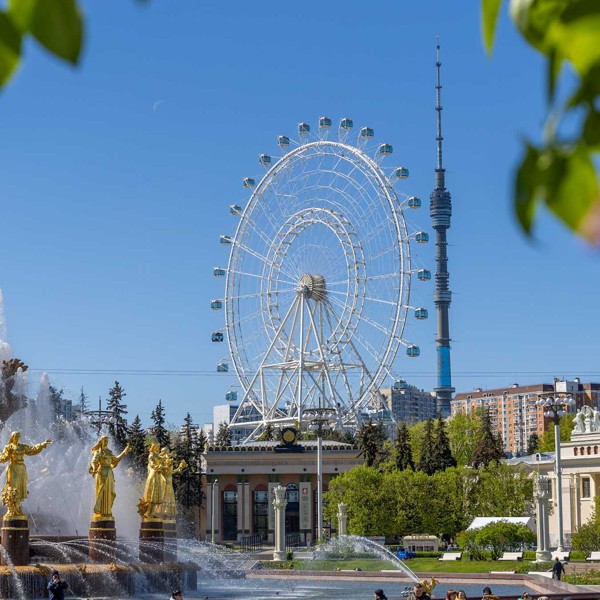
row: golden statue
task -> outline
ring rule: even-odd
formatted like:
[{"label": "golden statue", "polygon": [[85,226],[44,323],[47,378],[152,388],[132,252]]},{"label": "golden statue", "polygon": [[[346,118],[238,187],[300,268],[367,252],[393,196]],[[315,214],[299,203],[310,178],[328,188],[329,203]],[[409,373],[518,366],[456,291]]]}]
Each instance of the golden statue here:
[{"label": "golden statue", "polygon": [[2,502],[7,508],[7,512],[4,518],[23,516],[21,504],[28,496],[27,483],[28,483],[27,472],[24,459],[25,455],[31,456],[39,453],[53,442],[48,440],[36,445],[28,445],[20,443],[21,436],[20,432],[12,432],[8,442],[0,454],[0,463],[9,462],[6,472],[6,482],[2,490]]},{"label": "golden statue", "polygon": [[124,456],[130,451],[128,445],[119,455],[115,456],[108,446],[108,436],[102,436],[92,448],[92,459],[89,469],[89,473],[95,477],[95,497],[94,512],[92,520],[96,521],[101,520],[113,520],[112,511],[112,507],[116,496],[115,489],[115,480],[113,470],[119,463]]},{"label": "golden statue", "polygon": [[177,474],[183,471],[189,465],[182,459],[177,468],[174,468],[174,454],[170,453],[168,448],[163,447],[159,455],[162,463],[161,470],[165,479],[165,493],[162,505],[159,513],[167,519],[175,519],[176,515],[176,503],[174,489],[172,479],[173,474]]},{"label": "golden statue", "polygon": [[138,512],[143,518],[148,520],[159,518],[158,514],[158,510],[165,496],[165,478],[163,472],[163,464],[160,455],[160,447],[158,443],[154,442],[150,446],[149,451],[147,471],[147,477],[143,495],[138,504]]}]

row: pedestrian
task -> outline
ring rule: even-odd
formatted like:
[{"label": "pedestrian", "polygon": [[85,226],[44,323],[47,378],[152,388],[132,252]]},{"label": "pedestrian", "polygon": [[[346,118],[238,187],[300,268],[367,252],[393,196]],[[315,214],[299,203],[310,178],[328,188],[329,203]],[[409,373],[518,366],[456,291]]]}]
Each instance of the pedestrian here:
[{"label": "pedestrian", "polygon": [[413,587],[413,591],[411,593],[408,597],[408,600],[431,600],[430,594],[426,593],[421,582],[417,582]]},{"label": "pedestrian", "polygon": [[48,590],[50,594],[50,600],[64,600],[65,595],[65,591],[68,587],[68,584],[64,581],[62,581],[60,575],[57,571],[53,571],[51,580],[48,586]]},{"label": "pedestrian", "polygon": [[446,593],[446,600],[456,600],[458,592],[454,590],[450,590],[450,588]]},{"label": "pedestrian", "polygon": [[460,600],[467,600],[466,594],[464,590],[459,590],[458,592],[457,599]]},{"label": "pedestrian", "polygon": [[177,589],[172,592],[172,597],[171,595],[172,600],[183,600],[183,598],[181,590]]},{"label": "pedestrian", "polygon": [[496,597],[496,595],[492,593],[491,589],[487,586],[483,588],[483,595],[482,600],[499,600],[497,595]]},{"label": "pedestrian", "polygon": [[552,578],[560,581],[562,575],[565,571],[564,566],[559,559],[558,555],[556,558],[555,556],[555,561],[552,567]]},{"label": "pedestrian", "polygon": [[523,592],[519,598],[518,600],[530,600],[530,595],[527,593],[529,592]]},{"label": "pedestrian", "polygon": [[376,589],[374,592],[374,600],[387,600],[387,598],[383,590],[381,589]]}]

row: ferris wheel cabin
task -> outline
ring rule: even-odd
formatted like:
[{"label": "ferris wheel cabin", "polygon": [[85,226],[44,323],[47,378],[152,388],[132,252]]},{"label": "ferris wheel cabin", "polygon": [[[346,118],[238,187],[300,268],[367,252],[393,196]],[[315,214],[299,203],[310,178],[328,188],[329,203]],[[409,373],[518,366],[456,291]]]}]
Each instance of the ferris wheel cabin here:
[{"label": "ferris wheel cabin", "polygon": [[223,277],[226,275],[226,271],[224,268],[220,267],[214,267],[213,270],[213,275],[216,277]]},{"label": "ferris wheel cabin", "polygon": [[227,402],[236,402],[238,397],[237,391],[229,391],[225,393],[225,398]]},{"label": "ferris wheel cabin", "polygon": [[370,127],[362,127],[360,131],[360,137],[364,139],[368,139],[374,137],[374,129]]},{"label": "ferris wheel cabin", "polygon": [[261,154],[259,157],[259,161],[261,165],[265,166],[269,166],[272,162],[272,159],[270,155],[266,154]]},{"label": "ferris wheel cabin", "polygon": [[332,122],[331,118],[327,117],[320,117],[319,120],[319,127],[323,129],[328,129],[332,126]]},{"label": "ferris wheel cabin", "polygon": [[378,153],[382,156],[392,155],[393,151],[393,146],[390,144],[381,144],[378,149]]},{"label": "ferris wheel cabin", "polygon": [[395,171],[395,176],[399,179],[405,179],[409,177],[409,169],[405,167],[397,167]]},{"label": "ferris wheel cabin", "polygon": [[414,208],[412,209],[420,208],[422,205],[421,199],[417,197],[413,196],[412,196],[408,198],[408,204],[409,208]]},{"label": "ferris wheel cabin", "polygon": [[403,390],[408,388],[408,384],[407,383],[404,379],[400,379],[395,381],[393,385],[393,389],[398,390]]},{"label": "ferris wheel cabin", "polygon": [[417,272],[417,276],[420,281],[429,281],[431,278],[431,271],[430,271],[426,269],[421,269]]},{"label": "ferris wheel cabin", "polygon": [[427,232],[421,231],[416,233],[415,237],[415,241],[418,243],[428,243],[429,241],[429,235]]},{"label": "ferris wheel cabin", "polygon": [[415,345],[410,345],[412,346],[408,346],[406,352],[407,356],[412,357],[418,357],[420,354],[420,349],[419,347]]},{"label": "ferris wheel cabin", "polygon": [[349,118],[342,118],[340,122],[340,128],[343,129],[348,130],[353,128],[353,120]]},{"label": "ferris wheel cabin", "polygon": [[234,204],[230,206],[230,214],[235,215],[237,216],[242,214],[243,210],[241,206],[236,204]]},{"label": "ferris wheel cabin", "polygon": [[232,240],[231,236],[227,235],[221,235],[220,238],[220,243],[223,245],[231,245],[233,240]]},{"label": "ferris wheel cabin", "polygon": [[282,148],[284,149],[290,146],[290,141],[289,137],[284,135],[280,135],[279,137],[278,135],[278,145]]},{"label": "ferris wheel cabin", "polygon": [[301,136],[305,136],[309,134],[310,132],[310,125],[307,123],[299,123],[298,126],[298,134]]},{"label": "ferris wheel cabin", "polygon": [[228,363],[224,360],[218,363],[216,368],[217,372],[225,373],[229,371],[229,367]]},{"label": "ferris wheel cabin", "polygon": [[414,312],[415,318],[419,320],[423,320],[428,319],[428,310],[425,308],[416,308]]},{"label": "ferris wheel cabin", "polygon": [[211,338],[212,342],[217,342],[217,343],[225,341],[224,340],[224,336],[222,332],[218,331],[212,333]]},{"label": "ferris wheel cabin", "polygon": [[248,188],[252,188],[254,187],[256,183],[254,179],[250,177],[247,177],[243,179],[243,187]]},{"label": "ferris wheel cabin", "polygon": [[218,299],[213,299],[215,300],[211,300],[211,309],[214,310],[220,310],[223,308],[223,304],[222,300]]}]

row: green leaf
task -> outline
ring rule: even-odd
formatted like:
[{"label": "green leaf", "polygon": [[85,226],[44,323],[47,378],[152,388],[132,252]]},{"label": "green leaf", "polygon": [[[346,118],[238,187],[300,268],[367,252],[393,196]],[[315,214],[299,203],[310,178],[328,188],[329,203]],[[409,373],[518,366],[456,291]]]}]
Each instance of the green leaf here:
[{"label": "green leaf", "polygon": [[530,44],[539,51],[545,54],[549,52],[552,46],[552,42],[548,38],[549,32],[553,24],[557,22],[560,16],[571,0],[511,0],[509,7],[509,11],[512,19],[516,27]]},{"label": "green leaf", "polygon": [[82,17],[76,0],[10,0],[10,10],[22,30],[30,32],[46,49],[55,55],[73,64],[77,64],[81,50],[83,35],[83,26]]},{"label": "green leaf", "polygon": [[547,100],[549,104],[552,104],[554,98],[557,80],[561,70],[562,60],[557,54],[555,48],[552,48],[548,54],[548,78],[547,83],[548,87],[547,92]]},{"label": "green leaf", "polygon": [[541,180],[538,165],[541,156],[538,149],[527,143],[526,153],[524,158],[516,173],[515,182],[515,195],[514,199],[515,205],[515,212],[518,220],[526,234],[530,235],[536,207],[537,198],[541,184]]},{"label": "green leaf", "polygon": [[21,35],[9,15],[5,12],[0,12],[0,87],[4,85],[10,78],[18,65],[20,59],[21,45]]},{"label": "green leaf", "polygon": [[591,147],[600,148],[600,112],[592,109],[589,112],[585,120],[583,128],[582,136],[586,144]]},{"label": "green leaf", "polygon": [[488,53],[491,53],[493,46],[499,11],[503,0],[482,0],[482,27],[485,47]]},{"label": "green leaf", "polygon": [[556,215],[570,228],[577,231],[591,207],[598,198],[598,181],[596,172],[588,150],[584,146],[579,146],[573,151],[567,151],[560,149],[550,154],[550,159],[544,166],[545,201],[550,210]]},{"label": "green leaf", "polygon": [[550,33],[554,43],[565,58],[571,62],[579,73],[583,74],[600,61],[600,2],[596,0],[571,0]]}]

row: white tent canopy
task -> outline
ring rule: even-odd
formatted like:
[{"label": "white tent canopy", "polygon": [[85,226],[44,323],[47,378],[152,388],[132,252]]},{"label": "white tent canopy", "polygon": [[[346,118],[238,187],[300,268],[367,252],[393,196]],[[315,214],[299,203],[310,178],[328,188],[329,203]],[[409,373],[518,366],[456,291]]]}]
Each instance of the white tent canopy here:
[{"label": "white tent canopy", "polygon": [[472,530],[481,528],[493,522],[504,521],[515,524],[521,524],[526,526],[535,531],[535,524],[533,516],[524,516],[522,517],[476,517],[466,530]]}]

